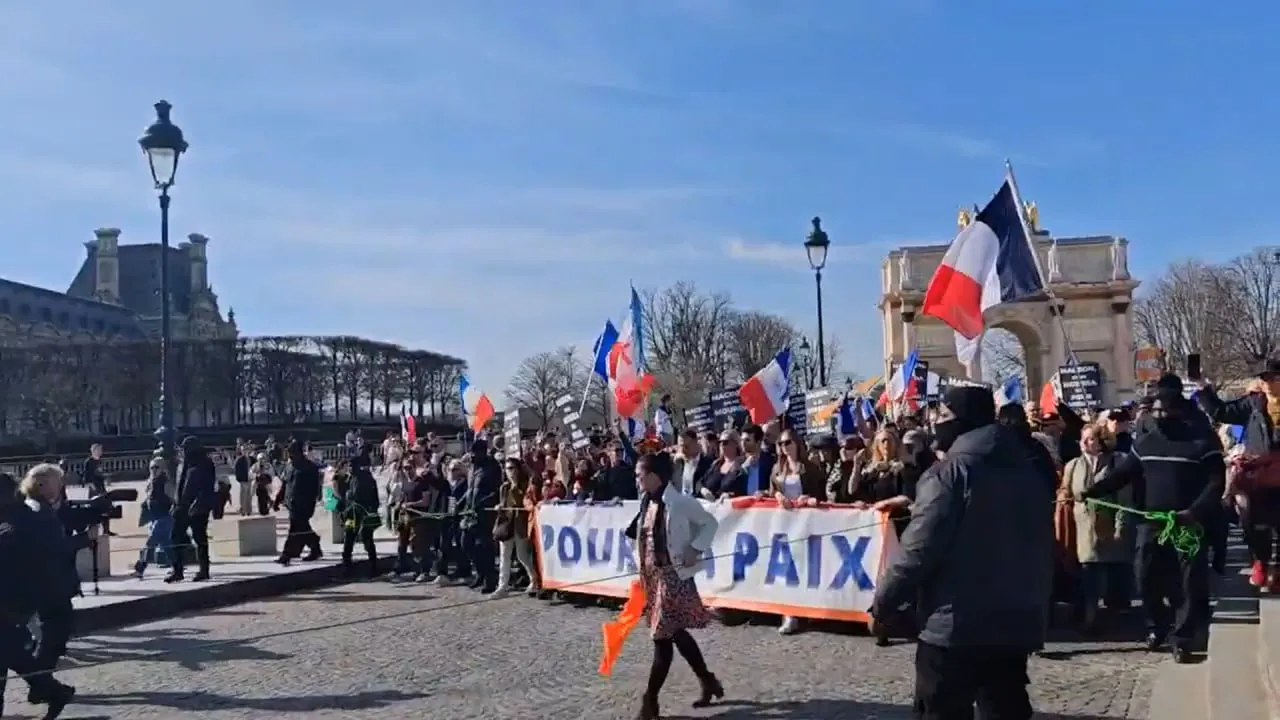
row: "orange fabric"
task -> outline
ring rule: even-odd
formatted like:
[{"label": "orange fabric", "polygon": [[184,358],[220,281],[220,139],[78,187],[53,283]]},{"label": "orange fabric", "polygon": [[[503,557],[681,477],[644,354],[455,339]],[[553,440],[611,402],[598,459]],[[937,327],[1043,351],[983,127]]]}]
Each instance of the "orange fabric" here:
[{"label": "orange fabric", "polygon": [[641,581],[637,579],[631,583],[627,600],[616,619],[602,624],[602,630],[604,650],[599,669],[600,674],[606,677],[610,676],[614,665],[619,657],[627,637],[643,618],[647,600]]}]

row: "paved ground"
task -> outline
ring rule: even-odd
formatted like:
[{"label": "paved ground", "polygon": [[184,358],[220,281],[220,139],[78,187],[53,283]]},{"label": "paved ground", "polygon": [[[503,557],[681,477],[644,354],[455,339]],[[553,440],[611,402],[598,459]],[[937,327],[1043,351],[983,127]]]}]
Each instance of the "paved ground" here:
[{"label": "paved ground", "polygon": [[[283,717],[480,720],[605,720],[632,718],[646,674],[650,651],[641,634],[632,639],[611,681],[597,677],[600,625],[610,614],[602,609],[579,609],[526,599],[480,600],[470,590],[377,582],[335,588],[112,632],[75,641],[70,655],[79,666],[61,674],[80,689],[80,701],[65,718],[176,718],[177,713],[195,711],[208,720],[264,717],[274,712]],[[690,711],[695,685],[679,658],[664,695],[667,717],[805,720],[907,717],[913,647],[907,643],[879,650],[867,638],[823,632],[781,638],[768,626],[716,627],[697,633],[707,658],[728,689],[730,702],[712,710]],[[1058,644],[1031,669],[1035,703],[1047,718],[1144,718],[1154,670],[1165,658],[1138,652],[1132,643]],[[6,699],[9,713],[32,715],[34,710],[20,701],[25,685],[12,681]]]}]

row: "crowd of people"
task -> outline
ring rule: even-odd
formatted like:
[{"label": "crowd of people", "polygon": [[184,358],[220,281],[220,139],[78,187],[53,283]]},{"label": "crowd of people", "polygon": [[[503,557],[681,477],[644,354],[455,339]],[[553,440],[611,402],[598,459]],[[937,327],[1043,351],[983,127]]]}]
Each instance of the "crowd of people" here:
[{"label": "crowd of people", "polygon": [[[750,613],[705,610],[692,579],[715,531],[715,518],[698,504],[752,496],[789,510],[831,503],[885,512],[895,525],[902,550],[883,570],[870,616],[878,644],[909,627],[917,634],[917,717],[966,718],[975,702],[993,717],[1030,718],[1026,660],[1043,646],[1053,605],[1072,608],[1070,621],[1087,633],[1107,628],[1140,597],[1150,650],[1166,649],[1184,663],[1208,634],[1211,571],[1224,572],[1227,524],[1240,523],[1255,559],[1250,580],[1262,589],[1280,589],[1275,569],[1280,483],[1272,480],[1271,449],[1280,443],[1280,363],[1269,363],[1245,397],[1225,402],[1206,384],[1190,402],[1176,376],[1165,376],[1144,400],[1097,413],[1013,403],[998,407],[989,388],[960,386],[920,413],[862,420],[853,434],[803,434],[780,420],[710,433],[669,426],[635,443],[624,433],[593,432],[583,448],[547,432],[509,447],[480,435],[457,458],[432,434],[409,443],[393,432],[382,443],[378,468],[371,444],[353,434],[345,458],[326,468],[299,441],[238,446],[232,475],[241,486],[241,512],[288,510],[290,532],[279,562],[321,557],[311,520],[320,504],[341,517],[345,531],[342,563],[353,572],[355,545],[362,545],[377,573],[374,531],[385,524],[398,535],[395,578],[469,587],[494,599],[518,590],[543,599],[533,518],[539,503],[640,500],[640,511],[627,533],[635,539],[652,631],[655,657],[639,717],[657,718],[659,692],[678,650],[701,680],[700,705],[724,695],[689,632],[714,620],[730,626],[750,619]],[[63,472],[57,465],[40,465],[19,482],[3,476],[0,536],[3,577],[39,577],[40,582],[4,583],[0,657],[30,682],[32,700],[60,710],[75,692],[50,674],[70,635],[71,599],[79,589],[73,555],[95,536],[66,532],[72,523],[58,510],[65,498]],[[157,553],[177,546],[193,550],[197,580],[209,577],[207,521],[228,504],[229,489],[219,484],[208,450],[188,437],[176,483],[170,483],[163,459],[155,460],[142,506],[151,531],[136,568],[140,576]],[[1188,551],[1164,541],[1161,528],[1143,518],[1158,511],[1203,534],[1205,545]],[[31,615],[39,615],[42,631],[34,653],[21,629]],[[170,582],[184,580],[185,552],[168,557]],[[804,628],[796,617],[776,620],[783,635]],[[31,557],[19,548],[41,547],[61,559]],[[561,593],[571,603],[598,602],[593,598]]]}]

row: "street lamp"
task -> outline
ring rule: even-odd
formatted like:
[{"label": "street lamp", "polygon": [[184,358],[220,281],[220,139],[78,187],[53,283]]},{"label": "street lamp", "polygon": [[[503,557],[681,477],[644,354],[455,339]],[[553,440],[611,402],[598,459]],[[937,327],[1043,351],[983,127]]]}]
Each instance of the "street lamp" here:
[{"label": "street lamp", "polygon": [[170,116],[172,106],[166,101],[162,100],[154,105],[156,119],[138,141],[147,160],[154,186],[158,193],[161,216],[161,243],[162,247],[160,267],[161,324],[160,375],[161,413],[160,427],[155,431],[171,478],[176,480],[175,432],[173,414],[171,371],[171,325],[169,239],[169,213],[170,201],[169,190],[174,183],[180,156],[189,148],[181,129],[172,123]]},{"label": "street lamp", "polygon": [[822,294],[822,271],[826,264],[830,243],[827,233],[821,229],[821,221],[820,217],[814,217],[811,222],[813,227],[804,244],[809,263],[815,274],[817,301],[818,380],[821,386],[826,387],[826,373]]},{"label": "street lamp", "polygon": [[807,337],[802,337],[801,342],[798,348],[798,359],[799,363],[805,383],[805,390],[813,390],[812,349]]}]

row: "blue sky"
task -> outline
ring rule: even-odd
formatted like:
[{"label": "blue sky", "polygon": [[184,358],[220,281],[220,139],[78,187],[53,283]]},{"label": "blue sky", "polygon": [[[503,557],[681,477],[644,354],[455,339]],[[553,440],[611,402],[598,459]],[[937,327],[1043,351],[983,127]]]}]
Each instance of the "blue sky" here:
[{"label": "blue sky", "polygon": [[1003,157],[1013,157],[1025,198],[1039,202],[1042,224],[1058,235],[1116,233],[1129,237],[1134,275],[1149,277],[1169,260],[1194,256],[1218,259],[1273,241],[1280,222],[1273,168],[1280,164],[1280,96],[1275,91],[1280,6],[1260,3],[1095,2],[647,0],[280,1],[6,0],[0,7],[0,251],[8,279],[65,290],[96,226],[120,226],[124,243],[158,240],[158,215],[136,140],[163,96],[192,143],[174,188],[173,230],[207,234],[214,288],[248,334],[356,334],[459,355],[471,361],[473,381],[497,395],[522,356],[560,345],[589,342],[606,316],[621,316],[628,279],[643,287],[687,279],[813,328],[813,286],[801,246],[811,215],[821,215],[833,241],[827,284],[827,327],[844,345],[844,368],[869,375],[880,367],[879,265],[895,245],[949,240],[958,206],[986,200],[1000,181]]}]

